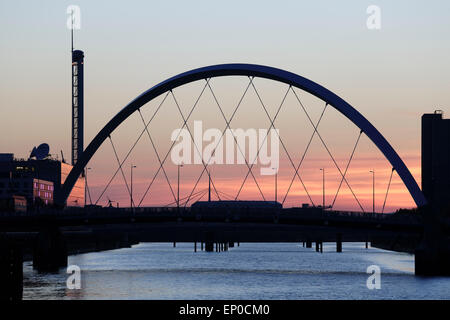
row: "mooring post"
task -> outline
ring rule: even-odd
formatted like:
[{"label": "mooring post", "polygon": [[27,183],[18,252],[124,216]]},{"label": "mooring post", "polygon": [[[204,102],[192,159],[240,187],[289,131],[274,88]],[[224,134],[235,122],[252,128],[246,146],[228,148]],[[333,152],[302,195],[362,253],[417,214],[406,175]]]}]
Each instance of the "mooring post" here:
[{"label": "mooring post", "polygon": [[342,252],[342,234],[338,233],[336,236],[336,252]]}]

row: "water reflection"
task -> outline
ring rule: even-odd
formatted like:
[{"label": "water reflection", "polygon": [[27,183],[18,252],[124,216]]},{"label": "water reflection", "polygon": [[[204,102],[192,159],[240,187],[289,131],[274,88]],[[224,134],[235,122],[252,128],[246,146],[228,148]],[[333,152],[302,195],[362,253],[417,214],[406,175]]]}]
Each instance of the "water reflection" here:
[{"label": "water reflection", "polygon": [[[390,252],[373,248],[365,249],[363,244],[358,243],[344,244],[344,253],[335,253],[335,244],[324,244],[324,250],[322,254],[294,243],[272,244],[267,243],[245,244],[220,253],[193,252],[193,244],[177,244],[176,249],[170,244],[155,244],[147,243],[137,245],[131,248],[77,255],[69,257],[69,264],[77,264],[81,269],[81,290],[70,290],[66,288],[67,275],[64,269],[55,274],[39,274],[32,269],[31,262],[24,265],[24,299],[31,299],[450,299],[450,279],[444,278],[423,279],[414,276],[414,256],[407,254]],[[373,264],[379,265],[382,271],[382,288],[378,290],[370,290],[366,288],[367,267]]]}]

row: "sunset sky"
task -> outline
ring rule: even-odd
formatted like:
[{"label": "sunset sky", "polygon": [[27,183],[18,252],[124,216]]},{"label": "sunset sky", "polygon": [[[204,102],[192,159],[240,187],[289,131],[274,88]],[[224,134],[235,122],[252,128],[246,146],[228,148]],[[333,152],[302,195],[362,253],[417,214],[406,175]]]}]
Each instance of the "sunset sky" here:
[{"label": "sunset sky", "polygon": [[[66,159],[70,159],[71,115],[71,79],[70,32],[66,27],[68,5],[78,5],[81,10],[81,30],[75,31],[75,48],[85,51],[85,148],[102,127],[122,108],[139,94],[165,79],[188,70],[209,65],[227,63],[251,63],[272,66],[296,73],[320,84],[337,94],[361,112],[388,140],[406,164],[420,186],[420,116],[440,108],[447,113],[450,99],[450,1],[419,2],[401,1],[158,1],[54,1],[0,1],[0,69],[2,73],[0,89],[0,152],[12,152],[18,157],[27,157],[34,146],[47,142],[54,157],[59,157],[62,150]],[[375,170],[376,209],[381,210],[392,167],[363,133],[348,172],[348,181],[366,211],[372,211],[372,174],[368,171]],[[322,204],[322,173],[319,168],[325,168],[327,205],[332,203],[341,177],[316,135],[299,172],[315,204]],[[275,123],[294,163],[298,165],[312,132],[312,126],[290,91]],[[330,106],[325,112],[319,131],[340,167],[344,170],[360,130]],[[146,133],[124,164],[124,173],[129,184],[131,164],[135,165],[133,183],[135,202],[141,200],[159,165]],[[184,123],[170,95],[148,129],[162,157],[169,151],[171,133]],[[89,184],[94,203],[118,166],[110,144],[107,140],[89,164]],[[254,90],[250,89],[231,124],[231,128],[269,128],[270,124]],[[247,77],[229,77],[211,79],[211,85],[228,118],[248,85]],[[247,171],[246,165],[212,165],[213,182],[224,198],[235,196]],[[202,120],[205,128],[224,129],[225,123],[210,91],[206,90],[188,123],[192,129],[194,120]],[[144,128],[138,112],[125,121],[112,136],[120,158],[124,157]],[[256,78],[255,86],[272,118],[287,91],[287,85]],[[161,171],[141,205],[165,205],[175,200]],[[415,205],[398,176],[394,173],[385,211]],[[188,113],[205,83],[201,81],[173,90],[184,114]],[[280,144],[280,170],[278,176],[278,201],[282,201],[295,171]],[[129,205],[129,197],[120,172],[98,203],[105,206],[108,197],[125,206]],[[188,195],[203,168],[199,165],[185,165],[181,170],[181,198]],[[296,88],[296,90],[313,121],[317,121],[324,107],[324,102]],[[297,177],[283,205],[296,206],[310,202]],[[348,187],[343,184],[335,203],[335,209],[360,210]],[[261,176],[256,165],[254,173],[266,199],[274,200],[274,176]],[[368,5],[378,5],[381,10],[381,30],[369,30],[366,25]],[[239,199],[262,199],[253,178],[249,175]],[[168,157],[165,167],[173,190],[176,196],[177,168]],[[159,97],[142,108],[142,116],[148,121],[163,97]],[[202,176],[197,191],[207,188],[207,175]]]}]

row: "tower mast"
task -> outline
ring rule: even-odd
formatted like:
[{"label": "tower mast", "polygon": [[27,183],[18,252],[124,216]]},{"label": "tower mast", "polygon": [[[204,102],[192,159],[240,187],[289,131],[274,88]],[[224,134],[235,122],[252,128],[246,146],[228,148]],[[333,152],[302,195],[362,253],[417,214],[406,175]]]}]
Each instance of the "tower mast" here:
[{"label": "tower mast", "polygon": [[72,141],[71,139],[72,156],[71,161],[73,166],[77,163],[83,152],[84,147],[83,145],[84,137],[83,139],[84,127],[84,52],[80,50],[74,50],[74,13],[72,9],[71,16],[71,44],[72,66]]}]

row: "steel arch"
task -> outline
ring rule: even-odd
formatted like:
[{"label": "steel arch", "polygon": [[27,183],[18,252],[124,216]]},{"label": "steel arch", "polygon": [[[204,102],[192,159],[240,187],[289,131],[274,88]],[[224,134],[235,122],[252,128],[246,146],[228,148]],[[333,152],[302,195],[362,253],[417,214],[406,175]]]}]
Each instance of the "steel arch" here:
[{"label": "steel arch", "polygon": [[164,81],[154,86],[140,95],[126,106],[107,123],[91,142],[69,174],[62,188],[62,201],[66,201],[76,181],[91,158],[102,144],[118,126],[134,112],[153,99],[166,92],[188,83],[203,79],[224,76],[251,76],[269,79],[291,85],[307,92],[321,99],[339,111],[365,133],[389,161],[400,177],[411,195],[417,206],[424,206],[427,202],[420,188],[404,163],[389,143],[371,123],[353,107],[337,95],[317,83],[298,75],[287,71],[268,66],[249,64],[222,64],[199,68],[185,72]]}]

